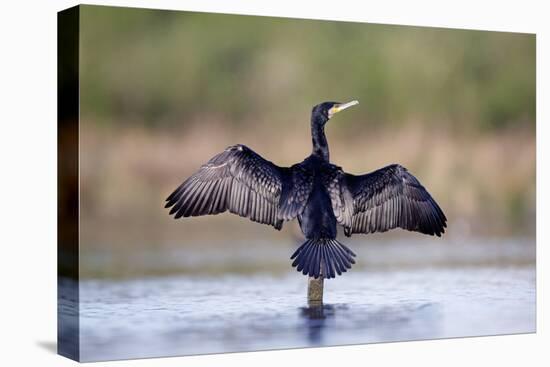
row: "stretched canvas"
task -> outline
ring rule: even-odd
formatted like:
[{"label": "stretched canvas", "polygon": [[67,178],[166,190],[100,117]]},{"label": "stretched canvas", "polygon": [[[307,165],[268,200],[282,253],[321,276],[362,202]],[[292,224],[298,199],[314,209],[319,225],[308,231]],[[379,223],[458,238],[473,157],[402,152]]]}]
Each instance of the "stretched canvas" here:
[{"label": "stretched canvas", "polygon": [[535,332],[536,303],[535,282],[535,34],[529,34],[113,7],[81,5],[58,14],[58,352],[77,361],[91,361],[375,343]]}]

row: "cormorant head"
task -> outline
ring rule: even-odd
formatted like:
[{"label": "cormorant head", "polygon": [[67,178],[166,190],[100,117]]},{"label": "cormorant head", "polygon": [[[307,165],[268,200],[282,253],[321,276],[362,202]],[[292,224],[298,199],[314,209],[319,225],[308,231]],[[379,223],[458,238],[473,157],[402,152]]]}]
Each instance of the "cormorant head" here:
[{"label": "cormorant head", "polygon": [[360,103],[356,100],[354,100],[347,103],[333,102],[324,102],[313,107],[312,114],[312,119],[315,121],[319,121],[325,123],[335,114],[346,109]]}]

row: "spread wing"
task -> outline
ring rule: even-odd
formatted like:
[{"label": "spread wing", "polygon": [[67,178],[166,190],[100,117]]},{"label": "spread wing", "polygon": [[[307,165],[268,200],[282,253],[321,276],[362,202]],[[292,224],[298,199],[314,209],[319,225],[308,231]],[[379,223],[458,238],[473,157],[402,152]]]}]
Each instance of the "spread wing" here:
[{"label": "spread wing", "polygon": [[195,173],[181,184],[166,200],[166,208],[171,208],[170,212],[175,218],[223,213],[227,210],[240,216],[249,218],[253,221],[274,226],[277,230],[282,228],[283,219],[279,218],[279,200],[289,175],[289,168],[280,167],[266,160],[244,145],[235,145],[228,148],[208,161]]},{"label": "spread wing", "polygon": [[353,215],[351,228],[344,225],[345,233],[348,237],[353,233],[365,233],[382,232],[399,227],[407,230],[420,232],[425,234],[441,236],[445,229],[447,219],[439,206],[419,181],[402,166],[394,164],[367,174],[357,176],[350,174],[346,174],[346,185],[353,198]]},{"label": "spread wing", "polygon": [[295,218],[302,213],[306,205],[313,187],[314,179],[314,174],[307,164],[303,162],[295,165],[289,168],[287,184],[284,185],[283,190],[279,204],[279,218],[289,221]]}]

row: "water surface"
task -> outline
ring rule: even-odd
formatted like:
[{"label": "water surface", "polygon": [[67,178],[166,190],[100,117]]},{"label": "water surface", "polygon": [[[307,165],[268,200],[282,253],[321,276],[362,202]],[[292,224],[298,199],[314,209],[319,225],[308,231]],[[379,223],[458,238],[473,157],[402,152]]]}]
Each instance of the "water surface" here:
[{"label": "water surface", "polygon": [[81,359],[85,361],[244,351],[413,340],[469,336],[535,332],[535,271],[533,266],[491,267],[421,268],[397,271],[352,271],[344,276],[325,282],[325,305],[320,308],[306,308],[306,278],[293,271],[284,277],[267,274],[211,276],[172,276],[125,280],[84,280],[80,286]]}]

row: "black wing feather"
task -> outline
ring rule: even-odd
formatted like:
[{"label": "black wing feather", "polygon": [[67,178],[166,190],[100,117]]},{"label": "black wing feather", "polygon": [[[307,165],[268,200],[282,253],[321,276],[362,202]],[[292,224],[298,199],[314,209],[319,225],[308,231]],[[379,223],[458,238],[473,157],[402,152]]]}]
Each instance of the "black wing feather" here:
[{"label": "black wing feather", "polygon": [[213,158],[179,186],[166,200],[165,208],[171,208],[170,212],[175,218],[216,214],[229,211],[257,222],[274,226],[277,230],[282,228],[283,219],[279,215],[279,201],[284,188],[287,188],[290,173],[288,168],[278,166],[266,160],[244,145],[235,145],[228,148]]},{"label": "black wing feather", "polygon": [[365,233],[382,232],[399,227],[407,230],[420,232],[426,234],[440,236],[445,231],[447,219],[439,206],[429,193],[413,175],[409,173],[407,169],[397,164],[393,164],[370,173],[357,176],[350,174],[346,174],[345,184],[353,198],[353,217],[351,226],[344,225],[345,233],[348,237],[353,233]]}]

